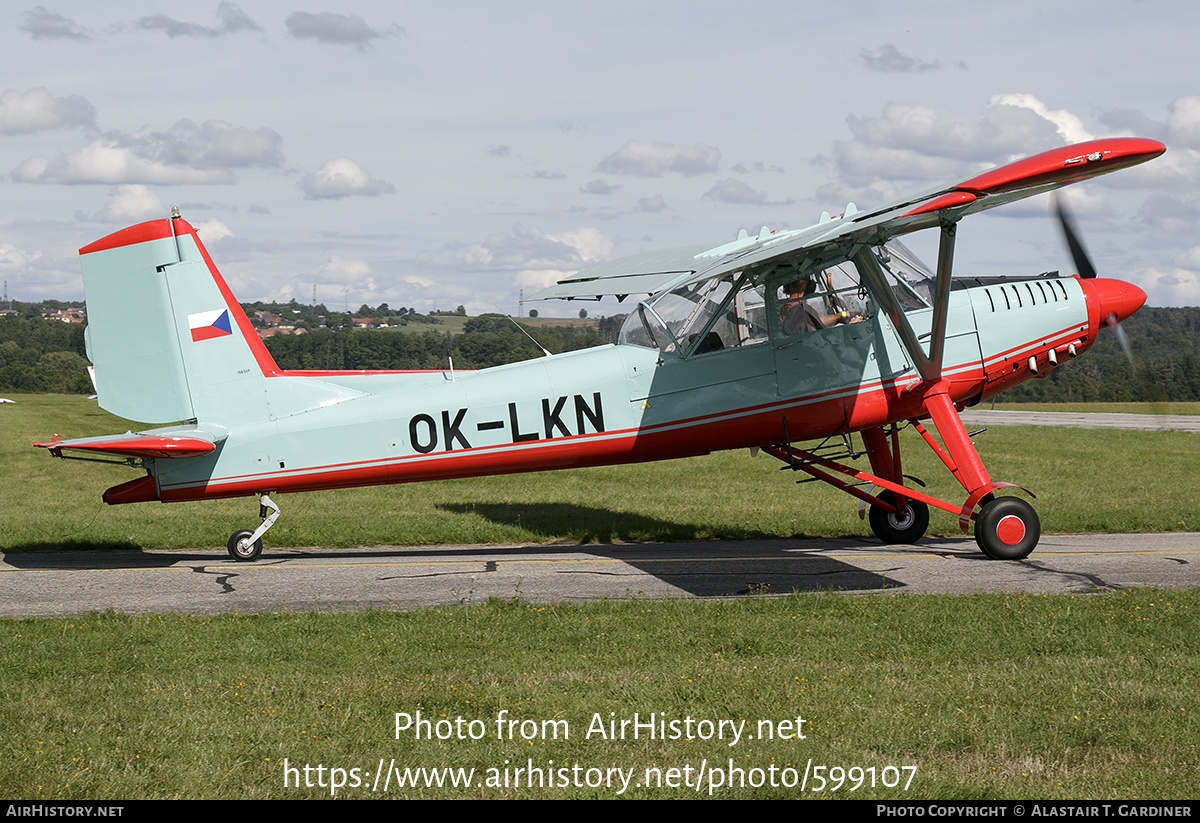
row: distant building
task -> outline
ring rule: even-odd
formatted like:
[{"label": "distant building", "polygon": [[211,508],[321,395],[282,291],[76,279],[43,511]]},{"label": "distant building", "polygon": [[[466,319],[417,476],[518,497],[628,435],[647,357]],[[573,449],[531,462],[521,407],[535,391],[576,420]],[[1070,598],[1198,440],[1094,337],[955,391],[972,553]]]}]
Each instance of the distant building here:
[{"label": "distant building", "polygon": [[67,323],[81,324],[86,322],[86,314],[84,309],[80,308],[69,308],[67,309],[42,309],[41,312],[45,319],[55,321]]}]

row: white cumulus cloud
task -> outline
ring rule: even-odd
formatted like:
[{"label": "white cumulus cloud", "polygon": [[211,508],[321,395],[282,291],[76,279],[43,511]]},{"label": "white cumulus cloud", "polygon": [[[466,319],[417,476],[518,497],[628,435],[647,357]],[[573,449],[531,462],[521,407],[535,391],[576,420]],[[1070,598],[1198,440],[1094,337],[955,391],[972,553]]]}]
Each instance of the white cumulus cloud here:
[{"label": "white cumulus cloud", "polygon": [[674,172],[688,177],[717,171],[721,151],[716,148],[699,144],[689,147],[680,147],[664,142],[653,142],[629,141],[615,152],[599,162],[597,170],[609,173],[645,177],[661,177],[667,172]]},{"label": "white cumulus cloud", "polygon": [[370,278],[372,274],[372,268],[366,261],[355,259],[344,259],[336,255],[331,255],[329,259],[317,269],[317,275],[329,284],[344,284],[361,282]]},{"label": "white cumulus cloud", "polygon": [[1173,147],[1186,147],[1200,150],[1200,96],[1195,95],[1181,96],[1172,102],[1167,120],[1168,134],[1168,142]]},{"label": "white cumulus cloud", "polygon": [[336,45],[352,45],[362,50],[367,49],[374,40],[395,36],[402,36],[405,30],[397,25],[381,28],[372,27],[362,18],[356,15],[347,15],[330,12],[311,13],[296,11],[285,20],[285,26],[293,37],[314,39],[321,43]]},{"label": "white cumulus cloud", "polygon": [[[1147,293],[1149,305],[1164,306],[1194,306],[1200,303],[1200,274],[1194,269],[1181,267],[1172,269],[1146,268],[1134,273],[1129,279],[1136,283]],[[1199,262],[1194,254],[1184,254],[1184,261],[1190,264]]]},{"label": "white cumulus cloud", "polygon": [[87,127],[95,125],[96,112],[93,106],[82,96],[55,97],[44,87],[37,87],[24,92],[7,90],[0,94],[0,134],[10,135],[27,134],[61,127]]},{"label": "white cumulus cloud", "polygon": [[1081,119],[1067,110],[1052,110],[1042,101],[1030,94],[1001,94],[993,96],[989,102],[993,106],[1005,105],[1028,109],[1053,124],[1066,143],[1077,143],[1094,139],[1093,135],[1084,127]]},{"label": "white cumulus cloud", "polygon": [[395,193],[395,186],[389,182],[372,178],[367,170],[345,157],[328,160],[316,171],[305,176],[299,184],[308,199],[335,199],[350,196],[372,196]]},{"label": "white cumulus cloud", "polygon": [[526,288],[542,288],[590,266],[610,259],[616,246],[615,239],[593,227],[580,227],[549,235],[536,228],[518,224],[509,232],[495,232],[480,241],[471,244],[448,246],[437,252],[419,255],[415,262],[424,269],[435,268],[455,273],[473,272],[508,275],[515,286]]},{"label": "white cumulus cloud", "polygon": [[218,6],[217,15],[220,22],[218,26],[212,27],[176,19],[161,13],[142,17],[135,24],[137,28],[150,31],[160,31],[172,39],[180,37],[196,37],[215,38],[241,31],[262,31],[261,27],[238,6],[229,2],[221,2]]},{"label": "white cumulus cloud", "polygon": [[0,244],[0,270],[9,272],[23,269],[42,257],[41,251],[27,252],[10,244]]},{"label": "white cumulus cloud", "polygon": [[995,95],[986,107],[971,116],[926,107],[886,104],[880,116],[847,118],[854,139],[834,142],[834,155],[843,188],[864,190],[878,187],[879,181],[915,181],[950,182],[1007,161],[1078,140],[1088,140],[1091,135],[1084,129],[1078,117],[1066,111],[1052,111],[1031,95]]},{"label": "white cumulus cloud", "polygon": [[52,156],[36,156],[23,161],[11,175],[16,182],[58,183],[197,184],[226,184],[234,182],[231,168],[250,167],[278,168],[283,162],[282,139],[273,129],[236,127],[222,121],[208,121],[199,124],[182,119],[165,132],[146,129],[134,134],[110,132],[77,149]]},{"label": "white cumulus cloud", "polygon": [[223,221],[216,218],[199,222],[193,224],[203,242],[208,243],[214,243],[226,238],[235,236],[233,232]]},{"label": "white cumulus cloud", "polygon": [[132,224],[152,219],[167,217],[168,211],[156,193],[145,185],[133,184],[116,186],[108,191],[108,199],[104,207],[91,218],[103,222]]},{"label": "white cumulus cloud", "polygon": [[12,173],[13,181],[33,183],[94,183],[191,184],[227,184],[233,182],[233,175],[225,169],[196,169],[183,166],[175,166],[141,156],[131,147],[119,145],[115,140],[104,138],[68,153],[60,153],[54,157],[38,156],[22,162]]},{"label": "white cumulus cloud", "polygon": [[715,185],[702,196],[725,202],[736,204],[764,204],[767,200],[767,196],[764,192],[754,189],[743,181],[732,178],[727,178],[717,181]]},{"label": "white cumulus cloud", "polygon": [[860,52],[859,59],[871,71],[890,73],[907,73],[933,71],[941,68],[941,62],[937,60],[925,60],[900,52],[894,44],[887,43],[875,51],[864,49]]},{"label": "white cumulus cloud", "polygon": [[20,28],[30,34],[35,40],[46,39],[64,39],[80,41],[92,40],[89,30],[56,12],[51,11],[39,6],[23,13],[24,21]]}]

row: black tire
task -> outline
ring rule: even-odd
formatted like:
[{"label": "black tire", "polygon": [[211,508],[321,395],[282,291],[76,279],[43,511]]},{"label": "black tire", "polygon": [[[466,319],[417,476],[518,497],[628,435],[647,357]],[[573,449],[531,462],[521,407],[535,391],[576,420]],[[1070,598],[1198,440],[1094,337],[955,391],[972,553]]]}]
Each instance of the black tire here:
[{"label": "black tire", "polygon": [[1040,538],[1040,521],[1033,507],[1022,499],[1013,497],[1000,497],[985,503],[976,517],[974,532],[976,541],[982,552],[990,558],[998,560],[1018,560],[1027,557],[1036,546]]},{"label": "black tire", "polygon": [[[929,521],[928,507],[924,502],[907,497],[905,507],[902,511],[889,512],[881,507],[870,506],[869,520],[874,534],[886,544],[908,544],[917,542],[926,532]],[[892,505],[897,496],[890,490],[882,490],[877,498]]]},{"label": "black tire", "polygon": [[256,560],[262,552],[262,543],[261,538],[252,544],[247,541],[254,533],[248,530],[241,530],[232,534],[227,544],[228,552],[231,558],[239,562],[248,562]]}]

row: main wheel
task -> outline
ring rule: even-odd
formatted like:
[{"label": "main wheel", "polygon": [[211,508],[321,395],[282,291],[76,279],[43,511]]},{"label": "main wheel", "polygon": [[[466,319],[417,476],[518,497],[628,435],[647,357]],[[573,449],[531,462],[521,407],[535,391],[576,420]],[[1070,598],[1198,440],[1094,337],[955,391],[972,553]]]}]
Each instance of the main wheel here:
[{"label": "main wheel", "polygon": [[253,536],[253,532],[248,530],[240,530],[232,534],[227,544],[229,556],[236,561],[243,562],[253,561],[261,554],[262,548],[261,538],[251,543],[249,539]]},{"label": "main wheel", "polygon": [[[929,518],[928,506],[924,502],[907,497],[904,509],[890,512],[880,507],[870,506],[869,519],[873,531],[884,543],[891,544],[914,543],[924,535],[928,526]],[[893,505],[897,495],[890,490],[882,490],[878,496],[879,500]]]},{"label": "main wheel", "polygon": [[976,518],[974,530],[976,541],[983,553],[992,559],[1003,560],[1016,560],[1026,558],[1036,546],[1040,537],[1040,521],[1033,507],[1023,500],[1015,497],[1000,497],[984,503]]}]

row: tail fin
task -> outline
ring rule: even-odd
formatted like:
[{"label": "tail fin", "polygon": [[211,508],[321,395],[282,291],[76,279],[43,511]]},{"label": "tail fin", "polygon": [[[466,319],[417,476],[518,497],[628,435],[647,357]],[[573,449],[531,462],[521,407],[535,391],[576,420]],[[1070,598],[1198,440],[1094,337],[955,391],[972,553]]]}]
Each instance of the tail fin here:
[{"label": "tail fin", "polygon": [[178,216],[126,228],[79,250],[88,312],[87,351],[94,366],[99,405],[118,416],[144,423],[165,423],[195,419],[228,423],[268,418],[264,379],[280,372],[209,257],[192,226]]}]

